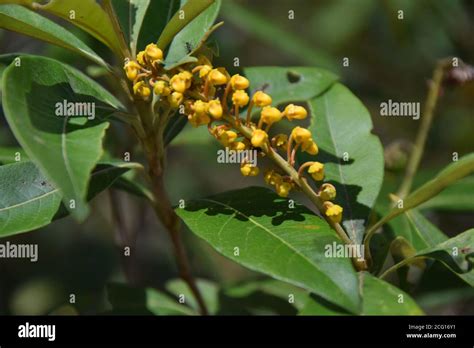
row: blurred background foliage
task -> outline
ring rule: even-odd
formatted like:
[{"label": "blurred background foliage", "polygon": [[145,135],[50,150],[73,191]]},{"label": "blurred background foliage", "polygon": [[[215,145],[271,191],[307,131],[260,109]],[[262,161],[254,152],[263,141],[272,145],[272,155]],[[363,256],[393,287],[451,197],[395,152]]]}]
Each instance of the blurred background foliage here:
[{"label": "blurred background foliage", "polygon": [[[389,100],[423,102],[434,65],[438,59],[454,55],[469,64],[474,64],[474,2],[467,0],[305,0],[287,1],[223,0],[220,18],[227,23],[211,37],[218,43],[219,53],[214,65],[227,67],[233,74],[248,66],[317,66],[329,69],[339,74],[342,80],[364,103],[373,115],[374,131],[380,138],[385,148],[409,148],[420,123],[409,118],[384,118],[379,116],[381,102]],[[84,224],[78,225],[69,217],[38,231],[8,238],[13,243],[39,243],[39,261],[34,264],[24,260],[0,260],[0,314],[41,314],[50,313],[67,302],[71,293],[76,295],[75,311],[84,314],[98,313],[108,309],[104,287],[111,281],[123,281],[121,250],[116,247],[117,216],[121,217],[125,231],[137,238],[128,269],[128,280],[135,284],[164,289],[166,282],[178,276],[168,238],[145,203],[122,192],[104,192],[92,202],[92,214]],[[234,164],[216,164],[216,151],[220,148],[206,133],[205,129],[186,129],[170,145],[168,155],[167,182],[173,202],[252,185],[262,185],[261,178],[243,178]],[[444,89],[429,137],[418,182],[422,182],[450,162],[454,151],[461,156],[474,150],[474,83]],[[414,296],[427,313],[446,314],[474,314],[474,292],[444,268],[437,265],[424,274],[423,286],[415,288]],[[225,259],[188,232],[184,233],[195,275],[228,286],[261,277]],[[83,59],[66,50],[3,30],[0,34],[0,53],[21,52],[41,54],[61,60],[93,75],[100,72]],[[432,211],[426,215],[450,237],[473,226],[473,211]],[[107,147],[110,153],[119,156],[126,151],[132,152],[132,162],[141,159],[132,134],[120,125],[114,125],[108,132]],[[66,23],[62,23],[102,56],[110,55],[106,48],[91,37]],[[403,173],[403,160],[393,159],[393,152],[385,180],[393,185]],[[3,117],[0,117],[0,146],[16,146]],[[342,66],[343,57],[349,58],[350,66]],[[68,306],[58,313],[74,313]],[[104,77],[97,77],[106,87],[108,82]],[[403,11],[403,20],[397,19],[399,10]],[[289,19],[290,11],[294,11],[294,19]],[[239,66],[234,66],[235,58],[239,59]]]}]

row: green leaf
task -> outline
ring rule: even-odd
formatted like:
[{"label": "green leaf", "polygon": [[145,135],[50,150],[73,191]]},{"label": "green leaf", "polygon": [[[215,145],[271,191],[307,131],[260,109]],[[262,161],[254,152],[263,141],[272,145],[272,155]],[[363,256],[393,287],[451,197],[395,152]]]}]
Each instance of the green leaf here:
[{"label": "green leaf", "polygon": [[[367,272],[363,272],[360,277],[363,284],[362,298],[363,306],[363,310],[361,314],[366,315],[421,315],[423,312],[412,298],[408,294],[401,290],[382,280],[375,277]],[[401,296],[403,297],[403,301],[401,304]]]},{"label": "green leaf", "polygon": [[132,56],[135,56],[138,51],[144,49],[147,44],[156,42],[158,37],[175,12],[179,9],[179,0],[114,0],[112,4],[119,21],[124,36],[131,48]]},{"label": "green leaf", "polygon": [[246,189],[232,191],[207,198],[189,201],[184,209],[177,208],[176,212],[194,233],[205,240],[220,253],[250,269],[267,274],[276,279],[285,281],[311,291],[332,302],[336,303],[352,312],[358,312],[359,300],[357,293],[358,280],[349,258],[329,258],[325,256],[325,247],[334,243],[341,243],[340,239],[324,220],[314,214],[301,204],[289,209],[288,200],[279,197],[269,189],[258,187],[251,187]]},{"label": "green leaf", "polygon": [[244,69],[244,73],[251,83],[250,89],[252,92],[263,89],[264,91],[272,96],[273,104],[277,105],[294,101],[307,101],[319,95],[337,81],[337,75],[323,69],[308,67],[252,67]]},{"label": "green leaf", "polygon": [[[183,22],[188,21],[188,16],[193,16],[188,24],[175,35],[171,44],[165,60],[165,69],[169,70],[185,63],[196,61],[196,58],[191,56],[191,53],[198,48],[203,39],[212,26],[219,12],[221,1],[219,0],[212,1],[206,0],[192,1],[186,1],[182,9],[185,15],[185,19],[179,19],[179,11],[178,14],[178,21]],[[175,25],[176,14],[168,25]],[[161,36],[163,36],[168,27],[167,25]],[[158,46],[162,47],[162,43],[159,40]],[[198,15],[194,16],[194,12],[199,11]]]},{"label": "green leaf", "polygon": [[373,226],[368,233],[368,239],[381,226],[404,212],[418,206],[434,197],[446,188],[457,181],[473,173],[474,173],[474,153],[461,157],[458,161],[457,161],[449,165],[434,178],[420,187],[403,200],[403,207],[399,208],[398,205],[391,209],[389,213],[386,215]]},{"label": "green leaf", "polygon": [[[70,200],[75,200],[75,208],[71,207],[71,212],[77,219],[84,219],[88,212],[85,200],[90,173],[102,154],[102,139],[109,124],[102,120],[122,105],[119,101],[94,81],[78,71],[57,61],[45,57],[25,56],[21,58],[21,66],[10,65],[4,73],[2,82],[3,105],[6,118],[16,138],[29,157],[41,170],[55,187],[61,189],[64,203],[69,207]],[[85,117],[56,117],[56,104],[65,101],[73,103],[95,103],[96,120],[89,120]]]},{"label": "green leaf", "polygon": [[406,216],[412,228],[412,239],[408,241],[413,245],[417,251],[418,251],[427,247],[433,247],[447,240],[449,238],[427,219],[416,209],[412,209],[412,210],[405,212],[405,216]]},{"label": "green leaf", "polygon": [[[343,207],[343,225],[352,240],[356,243],[361,243],[364,230],[370,211],[376,200],[382,184],[384,172],[384,165],[383,150],[378,137],[371,133],[372,125],[370,114],[363,104],[342,84],[336,83],[327,91],[309,102],[312,115],[310,129],[320,149],[316,159],[325,164],[325,181],[331,183],[336,187],[337,193],[336,202]],[[314,160],[314,157],[306,156],[301,156],[302,161]]]},{"label": "green leaf", "polygon": [[19,5],[0,5],[0,28],[10,30],[42,40],[60,46],[78,53],[90,59],[94,62],[103,66],[108,65],[91,49],[74,35],[65,28],[42,16]]},{"label": "green leaf", "polygon": [[26,154],[21,148],[17,147],[0,147],[0,164],[6,164],[24,161],[28,161],[28,157]]},{"label": "green leaf", "polygon": [[[401,290],[382,280],[377,278],[366,272],[361,272],[360,274],[362,305],[362,310],[357,314],[366,315],[422,315],[423,312],[412,298],[408,294]],[[312,295],[308,300],[304,308],[300,311],[299,315],[345,315],[349,314],[341,309],[327,303]]]},{"label": "green leaf", "polygon": [[32,7],[46,12],[62,18],[77,26],[90,34],[113,50],[117,55],[121,56],[121,49],[120,40],[115,33],[112,23],[108,15],[96,0],[70,0],[66,1],[58,0],[51,0],[44,5],[34,1]]},{"label": "green leaf", "polygon": [[[156,44],[163,50],[169,45],[179,32],[204,11],[216,1],[214,0],[196,0],[194,1],[190,1],[185,3],[180,9],[171,19],[167,24],[163,30]],[[184,18],[182,17],[184,14]]]},{"label": "green leaf", "polygon": [[[2,194],[0,198],[0,237],[4,237],[34,230],[47,225],[57,218],[67,215],[67,210],[61,206],[61,192],[53,186],[33,163],[26,161],[0,166],[0,190]],[[140,165],[132,163],[105,163],[97,166],[92,174],[88,195],[88,201],[108,187],[121,175],[130,169]]]},{"label": "green leaf", "polygon": [[450,186],[431,199],[420,205],[420,209],[440,210],[447,211],[470,211],[474,210],[474,200],[471,195],[474,191],[474,176],[470,176],[460,180],[451,186]]},{"label": "green leaf", "polygon": [[[474,229],[470,229],[450,239],[445,240],[437,245],[420,250],[414,255],[396,264],[386,271],[381,277],[385,277],[385,275],[403,266],[417,262],[421,258],[430,258],[439,261],[458,276],[470,285],[474,287],[474,272],[473,267],[474,261]],[[437,227],[431,226],[431,230]],[[438,233],[442,233],[440,230]]]},{"label": "green leaf", "polygon": [[[116,0],[112,1],[112,5],[125,39],[129,45],[132,56],[136,56],[138,39],[145,15],[150,4],[150,0]],[[161,1],[156,1],[157,3]]]},{"label": "green leaf", "polygon": [[470,229],[433,247],[425,249],[417,253],[414,258],[422,256],[432,258],[438,260],[446,266],[469,284],[474,287],[474,271],[473,267],[474,263],[474,229]]},{"label": "green leaf", "polygon": [[244,6],[234,1],[223,1],[223,7],[222,14],[225,20],[236,26],[240,29],[261,40],[288,54],[293,59],[298,59],[307,65],[324,67],[334,71],[340,68],[335,62],[335,58],[329,55],[323,50],[317,48],[311,43],[306,41],[296,34],[282,28],[278,21],[272,20],[255,12],[248,9]]}]

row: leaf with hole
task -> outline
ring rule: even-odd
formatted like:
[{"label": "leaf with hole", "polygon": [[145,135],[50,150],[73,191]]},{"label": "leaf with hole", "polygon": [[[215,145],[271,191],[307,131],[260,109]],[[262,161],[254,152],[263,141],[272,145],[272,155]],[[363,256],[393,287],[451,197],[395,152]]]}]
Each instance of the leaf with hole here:
[{"label": "leaf with hole", "polygon": [[312,67],[251,67],[244,69],[244,74],[250,81],[250,91],[253,93],[258,90],[262,90],[271,95],[274,105],[298,101],[307,101],[319,95],[337,81],[338,77],[334,74],[326,70]]}]

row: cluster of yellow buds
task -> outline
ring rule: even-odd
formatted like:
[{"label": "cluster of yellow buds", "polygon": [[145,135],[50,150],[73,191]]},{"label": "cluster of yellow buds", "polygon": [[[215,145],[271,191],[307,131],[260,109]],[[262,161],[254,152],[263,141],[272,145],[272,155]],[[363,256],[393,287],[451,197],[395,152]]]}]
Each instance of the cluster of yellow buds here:
[{"label": "cluster of yellow buds", "polygon": [[[124,67],[127,78],[133,82],[133,92],[135,96],[144,100],[152,99],[164,109],[174,110],[179,108],[181,114],[185,115],[192,127],[207,126],[210,134],[214,137],[225,147],[235,151],[256,150],[261,156],[280,151],[286,154],[287,161],[290,166],[295,166],[295,157],[298,150],[314,156],[318,154],[319,150],[317,145],[308,129],[298,126],[293,129],[290,134],[280,134],[270,137],[269,132],[273,125],[285,119],[289,121],[302,120],[307,117],[307,110],[300,105],[288,104],[283,111],[272,105],[273,98],[262,90],[257,91],[250,96],[246,91],[250,84],[248,79],[238,74],[230,76],[226,69],[213,67],[209,59],[202,55],[197,57],[197,61],[184,64],[170,70],[165,70],[163,66],[163,52],[154,44],[150,44],[138,54],[136,60],[127,61]],[[322,183],[317,193],[322,202],[323,212],[333,222],[341,222],[342,207],[331,202],[336,196],[336,189],[330,183]],[[298,185],[287,175],[283,175],[272,169],[264,173],[265,182],[274,187],[278,195],[286,198],[293,189],[298,189]],[[315,161],[302,164],[297,172],[301,177],[305,170],[317,182],[324,181],[324,164]],[[243,176],[257,176],[260,172],[259,168],[243,160],[240,169]],[[258,123],[252,120],[254,108],[259,108]]]}]

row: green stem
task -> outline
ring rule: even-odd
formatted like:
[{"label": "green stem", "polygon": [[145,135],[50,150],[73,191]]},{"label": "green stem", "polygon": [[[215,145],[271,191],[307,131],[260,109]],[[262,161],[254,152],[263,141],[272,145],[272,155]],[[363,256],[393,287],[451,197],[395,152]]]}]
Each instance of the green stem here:
[{"label": "green stem", "polygon": [[381,279],[385,278],[388,274],[404,266],[414,262],[417,259],[424,259],[428,257],[422,256],[417,256],[417,257],[405,259],[398,263],[394,265],[389,268],[383,273],[378,277]]},{"label": "green stem", "polygon": [[135,104],[137,107],[143,127],[146,133],[145,137],[140,139],[144,148],[148,164],[148,177],[150,182],[154,200],[151,202],[156,215],[168,232],[173,245],[176,260],[180,276],[188,286],[197,302],[202,315],[207,315],[208,312],[203,298],[191,272],[190,266],[181,236],[181,222],[173,208],[164,184],[164,159],[165,153],[163,141],[163,130],[167,123],[162,121],[168,117],[168,113],[160,115],[159,127],[153,127],[155,120],[158,116],[153,113],[151,103],[137,100]]},{"label": "green stem", "polygon": [[[413,149],[410,155],[404,177],[396,195],[402,199],[406,198],[410,191],[423,154],[426,141],[436,109],[445,70],[451,63],[451,59],[442,59],[437,64],[434,70],[431,82],[426,99],[422,116],[421,124],[416,137]],[[392,213],[382,218],[368,229],[364,238],[364,247],[366,256],[370,266],[372,259],[370,249],[370,243],[371,239],[378,229],[391,219],[395,213]]]},{"label": "green stem", "polygon": [[424,110],[422,114],[421,124],[417,134],[413,149],[409,158],[404,177],[399,190],[398,191],[397,196],[402,199],[406,197],[410,191],[413,183],[413,180],[418,168],[423,154],[426,141],[432,122],[435,112],[435,110],[439,96],[445,68],[450,62],[450,60],[441,60],[437,65],[433,73],[433,75],[425,103]]}]

